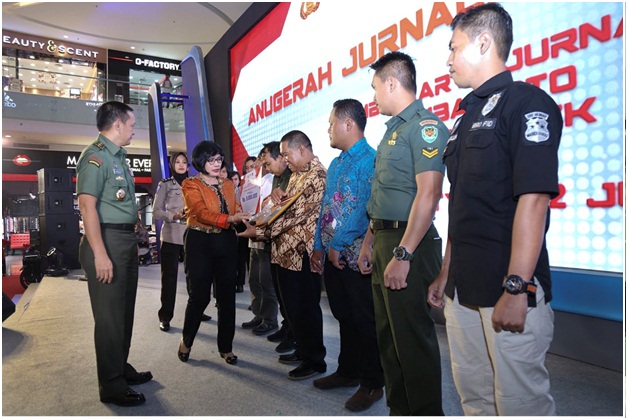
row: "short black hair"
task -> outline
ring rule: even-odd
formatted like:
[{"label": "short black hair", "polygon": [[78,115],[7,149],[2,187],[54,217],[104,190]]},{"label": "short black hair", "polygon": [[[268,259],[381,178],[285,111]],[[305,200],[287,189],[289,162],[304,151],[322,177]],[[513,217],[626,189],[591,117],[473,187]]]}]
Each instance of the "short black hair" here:
[{"label": "short black hair", "polygon": [[194,148],[192,154],[192,164],[195,169],[199,172],[204,174],[208,174],[205,169],[205,165],[209,158],[219,155],[224,158],[224,154],[222,148],[216,143],[212,141],[200,141]]},{"label": "short black hair", "polygon": [[497,47],[497,51],[499,58],[506,62],[508,59],[513,40],[513,30],[511,17],[505,9],[498,3],[488,3],[480,5],[473,6],[455,16],[450,26],[452,30],[458,29],[466,34],[470,41],[474,41],[483,31],[489,31],[492,35]]},{"label": "short black hair", "polygon": [[116,120],[120,119],[123,125],[130,117],[127,112],[133,112],[133,109],[129,106],[121,102],[115,101],[111,101],[103,104],[98,108],[96,117],[97,121],[97,128],[100,132],[108,130],[112,127]]},{"label": "short black hair", "polygon": [[353,120],[361,131],[363,132],[366,126],[367,120],[366,114],[363,106],[360,102],[354,99],[341,99],[343,100],[338,100],[333,104],[333,108],[336,116],[338,119],[342,119],[349,118]]},{"label": "short black hair", "polygon": [[280,155],[280,142],[276,141],[273,141],[262,145],[263,146],[266,154],[270,155],[272,158],[276,160]]},{"label": "short black hair", "polygon": [[416,77],[416,69],[412,57],[399,51],[394,51],[386,54],[370,65],[371,69],[375,70],[375,75],[385,81],[388,77],[392,77],[399,81],[402,87],[408,91],[416,94],[417,90]]},{"label": "short black hair", "polygon": [[299,130],[293,130],[284,135],[281,139],[281,143],[286,142],[291,149],[297,148],[297,147],[302,145],[312,151],[312,145],[310,140],[306,134]]}]

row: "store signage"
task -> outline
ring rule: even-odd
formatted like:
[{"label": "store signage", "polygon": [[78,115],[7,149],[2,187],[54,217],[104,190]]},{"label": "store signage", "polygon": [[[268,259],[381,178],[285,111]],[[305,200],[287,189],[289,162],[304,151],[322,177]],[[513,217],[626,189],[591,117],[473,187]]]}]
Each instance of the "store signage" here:
[{"label": "store signage", "polygon": [[92,61],[106,63],[107,59],[105,49],[77,44],[64,41],[23,34],[15,32],[3,30],[2,38],[3,48],[12,48],[34,52],[42,53],[67,58],[79,58],[88,61]]},{"label": "store signage", "polygon": [[22,166],[27,166],[31,164],[31,162],[30,158],[26,155],[24,155],[20,154],[15,156],[12,161],[17,166],[24,167]]},{"label": "store signage", "polygon": [[174,64],[176,63],[155,60],[136,58],[134,63],[139,66],[168,70],[180,71],[180,64]]},{"label": "store signage", "polygon": [[[36,174],[37,169],[44,168],[76,169],[76,166],[81,153],[77,152],[44,151],[34,150],[29,150],[27,154],[22,150],[12,149],[4,147],[3,150],[3,174]],[[135,177],[151,177],[151,171],[152,163],[150,156],[142,155],[127,155],[127,162]]]}]

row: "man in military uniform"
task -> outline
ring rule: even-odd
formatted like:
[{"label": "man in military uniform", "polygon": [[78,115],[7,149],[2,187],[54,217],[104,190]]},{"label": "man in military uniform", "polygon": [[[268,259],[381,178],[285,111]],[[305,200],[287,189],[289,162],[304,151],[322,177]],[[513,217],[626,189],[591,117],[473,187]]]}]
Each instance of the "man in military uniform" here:
[{"label": "man in military uniform", "polygon": [[100,133],[96,141],[82,152],[77,165],[77,194],[85,231],[79,250],[79,258],[88,280],[88,288],[95,324],[95,342],[100,398],[102,402],[125,406],[135,406],[145,402],[145,396],[128,387],[152,380],[151,372],[137,372],[127,361],[131,342],[138,277],[138,260],[135,228],[138,218],[133,175],[126,161],[126,150],[122,147],[129,145],[134,133],[135,118],[131,107],[119,102],[106,102],[97,110],[97,127]]},{"label": "man in military uniform", "polygon": [[442,155],[449,132],[439,118],[424,108],[421,100],[416,99],[416,71],[412,58],[400,52],[393,52],[383,56],[370,66],[375,72],[372,83],[375,100],[380,113],[392,117],[386,122],[387,130],[377,149],[371,196],[366,207],[372,223],[364,240],[358,261],[361,272],[365,274],[372,273],[373,296],[378,343],[384,375],[387,400],[391,415],[443,415],[442,406],[440,355],[435,329],[426,299],[428,286],[440,270],[442,258],[442,241],[433,223],[434,214],[442,193],[444,170]]}]

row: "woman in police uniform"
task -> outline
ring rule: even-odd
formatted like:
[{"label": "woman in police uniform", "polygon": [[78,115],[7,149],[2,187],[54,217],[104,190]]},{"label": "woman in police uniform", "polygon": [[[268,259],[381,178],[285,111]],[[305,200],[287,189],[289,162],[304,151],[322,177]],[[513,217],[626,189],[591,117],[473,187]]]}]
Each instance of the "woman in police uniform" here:
[{"label": "woman in police uniform", "polygon": [[173,316],[176,296],[177,279],[179,258],[183,250],[183,236],[186,228],[184,211],[184,205],[181,187],[182,181],[188,177],[188,160],[185,152],[179,152],[171,157],[170,166],[172,176],[159,182],[153,204],[153,215],[154,219],[163,221],[161,232],[161,307],[158,312],[161,330],[167,332],[170,328],[170,322]]}]

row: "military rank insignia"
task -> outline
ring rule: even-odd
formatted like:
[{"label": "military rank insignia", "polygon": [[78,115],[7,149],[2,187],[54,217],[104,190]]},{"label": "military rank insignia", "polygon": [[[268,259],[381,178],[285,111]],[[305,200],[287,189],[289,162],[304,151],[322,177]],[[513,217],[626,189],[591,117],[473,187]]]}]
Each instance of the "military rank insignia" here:
[{"label": "military rank insignia", "polygon": [[391,137],[388,141],[388,145],[390,146],[394,146],[396,144],[396,140],[398,136],[397,132],[396,131],[392,133]]},{"label": "military rank insignia", "polygon": [[430,159],[438,155],[438,148],[430,147],[424,147],[422,150],[422,155]]},{"label": "military rank insignia", "polygon": [[90,155],[87,159],[88,159],[87,162],[94,165],[98,167],[100,167],[103,162],[103,160],[94,155]]}]

